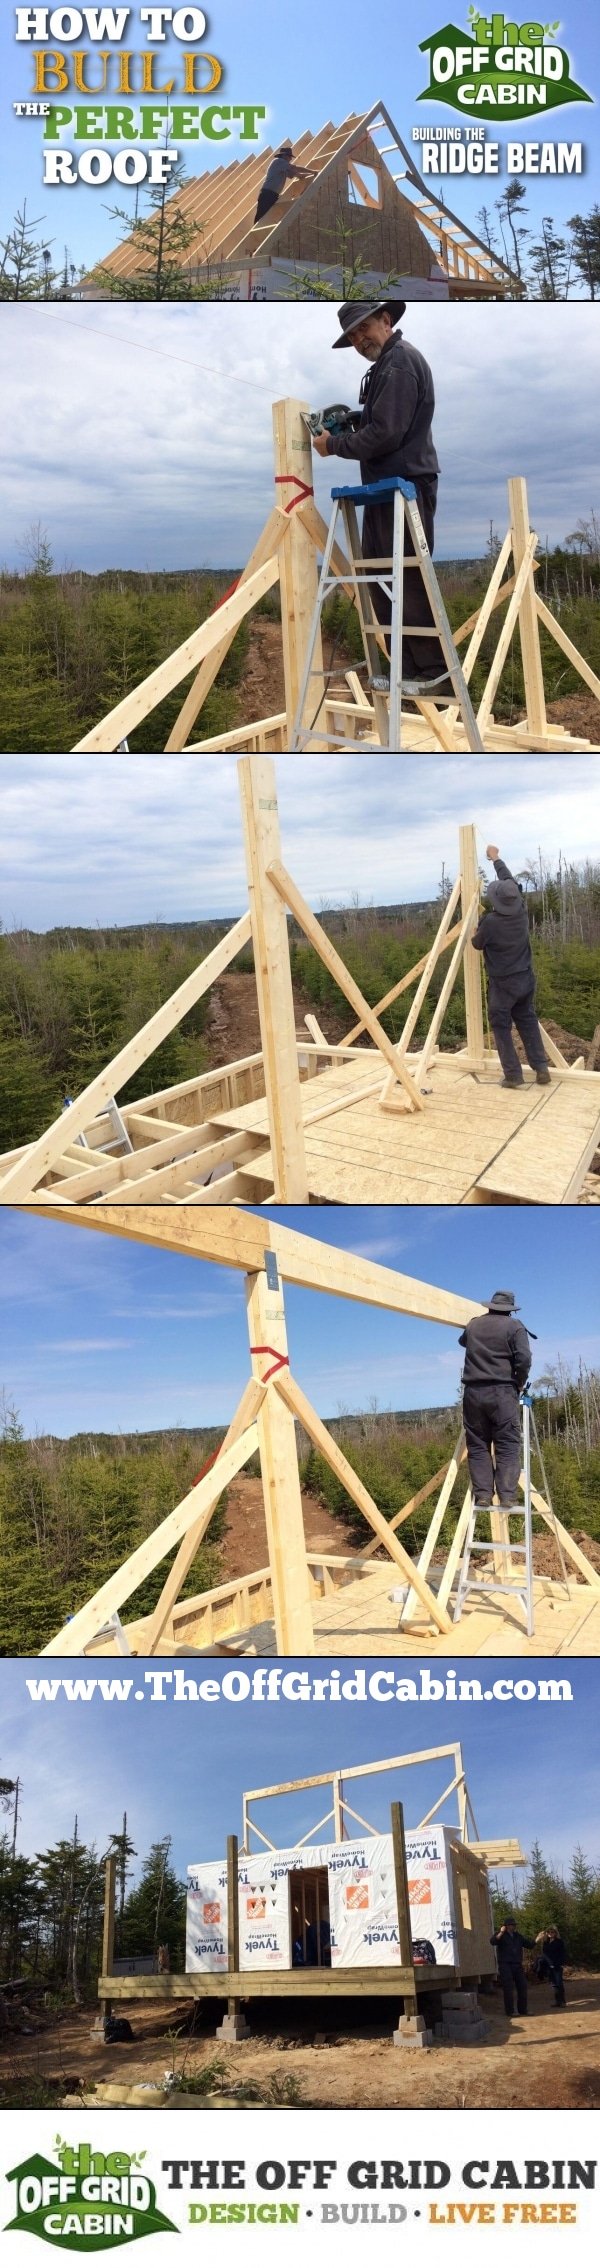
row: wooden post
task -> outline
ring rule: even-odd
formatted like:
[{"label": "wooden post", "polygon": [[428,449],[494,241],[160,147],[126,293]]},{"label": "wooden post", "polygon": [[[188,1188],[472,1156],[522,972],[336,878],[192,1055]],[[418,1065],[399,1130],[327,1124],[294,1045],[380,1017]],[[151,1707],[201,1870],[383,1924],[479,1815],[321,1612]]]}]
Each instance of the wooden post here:
[{"label": "wooden post", "polygon": [[[464,974],[467,1036],[467,1049],[470,1056],[482,1057],[484,1052],[484,1037],[481,964],[482,956],[476,953],[469,938],[464,949]],[[475,826],[470,825],[459,828],[462,911],[464,916],[478,883],[478,864]]]},{"label": "wooden post", "polygon": [[[279,1655],[312,1655],[315,1649],[294,1418],[278,1394],[268,1392],[257,1419],[272,1586],[277,1651]],[[282,1290],[269,1292],[265,1270],[246,1278],[248,1320],[251,1350],[268,1347],[275,1353],[252,1353],[253,1374],[262,1380],[280,1353],[287,1359],[287,1342]],[[265,1238],[268,1234],[268,1223],[265,1218]]]},{"label": "wooden post", "polygon": [[336,1773],[333,1778],[333,1801],[336,1845],[344,1841],[343,1789],[341,1776]]},{"label": "wooden post", "polygon": [[[105,1859],[105,1890],[103,1924],[102,1957],[102,1974],[105,1978],[113,1973],[114,1951],[116,1888],[117,1854],[112,1854]],[[101,2022],[105,2020],[110,2011],[111,2005],[110,1999],[102,1999],[99,2004]]]},{"label": "wooden post", "polygon": [[[239,1908],[238,1885],[238,1838],[233,1834],[227,1838],[227,1920],[228,1970],[230,1975],[239,1973]],[[239,2015],[239,2001],[231,1995],[228,1999],[228,2016],[235,2018]]]},{"label": "wooden post", "polygon": [[[287,731],[288,746],[295,717],[318,589],[318,571],[316,549],[295,508],[289,515],[291,524],[289,537],[280,554],[280,576]],[[310,405],[287,398],[273,405],[273,421],[275,462],[275,502],[286,507],[299,501],[304,487],[313,493],[312,453],[309,435],[301,414]],[[309,687],[304,718],[312,720],[323,691],[323,680],[316,675]],[[320,634],[315,647],[313,666],[317,673],[322,669],[322,651]]]},{"label": "wooden post", "polygon": [[[519,615],[519,627],[523,665],[528,731],[537,738],[543,737],[547,730],[546,708],[539,636],[539,622],[533,576],[529,576],[522,598]],[[514,571],[517,576],[523,561],[530,533],[526,481],[522,478],[511,478],[508,484]]]},{"label": "wooden post", "polygon": [[[406,1969],[413,1967],[413,1955],[405,1842],[403,1804],[394,1801],[391,1805],[391,1822],[398,1919],[400,1957],[401,1966]],[[404,2016],[417,2016],[416,1992],[404,1996]]]},{"label": "wooden post", "polygon": [[284,1202],[307,1203],[309,1194],[305,1152],[299,1070],[285,905],[268,877],[268,867],[281,856],[274,761],[269,757],[243,757],[238,764],[258,1000],[273,1168],[275,1199]]}]

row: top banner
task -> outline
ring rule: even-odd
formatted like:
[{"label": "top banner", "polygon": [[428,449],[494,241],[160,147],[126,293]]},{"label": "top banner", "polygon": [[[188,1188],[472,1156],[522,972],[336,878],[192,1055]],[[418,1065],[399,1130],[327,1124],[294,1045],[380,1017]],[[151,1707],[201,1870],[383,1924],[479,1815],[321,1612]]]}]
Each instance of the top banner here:
[{"label": "top banner", "polygon": [[284,44],[266,0],[251,11],[240,0],[210,14],[197,6],[16,6],[3,11],[0,52],[2,123],[0,295],[5,298],[282,299],[372,298],[376,294],[413,299],[594,298],[600,288],[600,245],[597,93],[599,69],[595,11],[574,0],[565,19],[519,21],[501,11],[483,15],[471,0],[459,22],[439,22],[434,6],[372,0],[367,27],[359,0],[335,1],[325,28],[316,0],[289,0]]}]

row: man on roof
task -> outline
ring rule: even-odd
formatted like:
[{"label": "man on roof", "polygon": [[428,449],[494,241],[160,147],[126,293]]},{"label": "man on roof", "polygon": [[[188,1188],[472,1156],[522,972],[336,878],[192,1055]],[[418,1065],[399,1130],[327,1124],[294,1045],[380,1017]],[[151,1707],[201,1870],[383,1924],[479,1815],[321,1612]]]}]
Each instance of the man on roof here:
[{"label": "man on roof", "polygon": [[519,1034],[529,1066],[534,1070],[538,1084],[551,1085],[542,1032],[535,1011],[535,981],[526,904],[520,886],[501,857],[497,846],[488,844],[485,856],[494,864],[496,879],[487,888],[488,905],[471,940],[475,950],[483,953],[488,979],[489,1015],[503,1074],[500,1084],[506,1088],[521,1088],[524,1083],[523,1067],[517,1055],[512,1036],[513,1022]]},{"label": "man on roof", "polygon": [[[432,431],[435,400],[432,373],[421,351],[405,340],[398,327],[406,303],[393,299],[371,304],[346,302],[338,311],[342,334],[334,342],[334,349],[354,348],[372,367],[362,380],[359,397],[361,414],[354,430],[315,435],[313,445],[321,457],[338,456],[358,462],[363,485],[399,476],[414,483],[428,550],[433,553],[439,467]],[[402,681],[451,696],[452,690],[438,638],[411,640],[403,636]],[[371,500],[364,508],[362,547],[365,559],[391,559],[393,539],[393,502]],[[434,625],[431,610],[420,572],[412,571],[405,578],[403,618],[405,627]],[[378,621],[387,626],[391,619],[391,602],[377,582],[369,586]],[[405,556],[415,556],[409,527],[405,529]]]},{"label": "man on roof", "polygon": [[296,163],[293,158],[293,144],[287,139],[279,146],[269,166],[263,183],[260,189],[253,226],[257,224],[277,202],[285,186],[288,179],[310,180],[315,178],[315,169],[306,168]]}]

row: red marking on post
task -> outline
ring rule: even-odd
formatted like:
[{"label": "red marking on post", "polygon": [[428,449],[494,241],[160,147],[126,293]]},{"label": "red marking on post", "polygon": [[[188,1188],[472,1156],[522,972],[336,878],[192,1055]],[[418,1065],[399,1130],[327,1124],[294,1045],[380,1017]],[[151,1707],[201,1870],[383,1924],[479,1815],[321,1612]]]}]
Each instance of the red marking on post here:
[{"label": "red marking on post", "polygon": [[274,1355],[275,1359],[271,1368],[265,1375],[261,1383],[266,1383],[277,1371],[289,1365],[289,1356],[281,1354],[271,1346],[251,1346],[250,1352],[257,1355],[262,1354]]},{"label": "red marking on post", "polygon": [[275,485],[284,485],[292,482],[299,491],[298,495],[294,496],[285,508],[285,512],[289,515],[297,504],[314,495],[314,487],[307,485],[298,475],[290,474],[275,477]]}]

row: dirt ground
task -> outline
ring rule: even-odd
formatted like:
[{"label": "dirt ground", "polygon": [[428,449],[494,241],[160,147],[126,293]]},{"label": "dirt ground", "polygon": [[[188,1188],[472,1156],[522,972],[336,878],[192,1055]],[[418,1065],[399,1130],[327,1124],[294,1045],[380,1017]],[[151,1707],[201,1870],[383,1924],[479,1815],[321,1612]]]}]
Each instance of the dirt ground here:
[{"label": "dirt ground", "polygon": [[597,744],[600,738],[600,704],[590,692],[585,691],[580,694],[567,695],[547,704],[547,714],[550,721],[561,724],[575,736],[588,737],[593,744]]},{"label": "dirt ground", "polygon": [[250,620],[250,637],[248,651],[240,683],[237,723],[250,723],[266,717],[280,714],[285,708],[282,635],[281,623],[259,615]]},{"label": "dirt ground", "polygon": [[[285,705],[281,624],[258,615],[250,624],[250,645],[240,685],[239,724],[253,722],[259,718],[280,714]],[[600,739],[600,704],[589,691],[562,696],[546,706],[549,720],[559,724],[576,736],[586,737],[595,745]],[[336,675],[351,663],[351,658],[339,644],[335,653]],[[524,711],[516,714],[512,721],[519,722]],[[330,658],[325,648],[325,659]]]},{"label": "dirt ground", "polygon": [[[237,723],[241,724],[280,714],[285,708],[282,632],[281,623],[257,616],[250,621],[250,643],[240,683]],[[343,675],[345,668],[356,665],[343,643],[337,643],[335,651],[336,682],[340,680],[342,692],[347,691]],[[324,639],[323,644],[324,659],[327,666],[331,655],[331,643]]]},{"label": "dirt ground", "polygon": [[[217,2054],[223,2055],[222,2088],[227,2095],[251,2081],[267,2092],[274,2073],[295,2081],[305,2108],[437,2107],[442,2108],[600,2108],[600,1976],[566,1971],[567,2008],[556,2011],[548,1984],[530,1986],[528,2018],[506,2019],[499,1990],[481,1995],[481,2006],[491,2029],[487,2040],[467,2048],[441,2042],[425,2055],[395,2049],[390,2036],[398,2015],[396,2003],[369,2005],[370,2022],[350,2027],[346,2005],[341,2016],[343,2030],[334,2030],[335,2007],[313,2002],[289,2015],[278,2002],[269,2035],[264,2031],[265,2011],[250,2003],[245,2011],[254,2031],[250,2039],[224,2051],[214,2037],[222,2009],[204,2005],[204,2037],[189,2036],[185,2011],[180,2003],[167,2015],[161,2003],[119,2002],[119,2013],[129,2017],[135,2040],[110,2048],[90,2035],[93,2011],[70,2012],[53,2027],[28,2038],[16,2033],[0,2050],[0,2100],[13,2087],[53,2080],[66,2095],[101,2081],[161,2081],[167,2069],[189,2079]],[[202,2107],[202,2097],[190,2096],[189,2107]]]},{"label": "dirt ground", "polygon": [[[221,1545],[223,1557],[222,1582],[235,1579],[267,1563],[268,1554],[262,1482],[242,1472],[231,1485],[228,1494],[226,1530]],[[310,1551],[323,1550],[339,1555],[358,1552],[361,1547],[359,1530],[339,1517],[334,1517],[316,1496],[303,1489],[302,1498],[307,1546]],[[561,1580],[562,1570],[557,1547],[548,1532],[534,1535],[533,1544],[534,1568],[536,1575]],[[589,1558],[593,1566],[600,1570],[600,1546],[582,1530],[573,1530],[574,1539]],[[443,1549],[433,1553],[432,1565],[444,1564],[447,1554]],[[577,1570],[571,1566],[568,1570],[569,1587],[577,1582]],[[381,1548],[372,1555],[376,1561],[384,1562],[387,1556]]]},{"label": "dirt ground", "polygon": [[[227,1526],[221,1545],[223,1556],[222,1582],[235,1579],[267,1563],[268,1553],[262,1482],[242,1472],[229,1487],[227,1507]],[[304,1490],[302,1496],[306,1539],[309,1551],[322,1550],[341,1555],[360,1551],[360,1536],[356,1528],[339,1517],[334,1517],[314,1495]],[[534,1535],[534,1566],[536,1574],[559,1579],[562,1572],[557,1548],[549,1534]],[[574,1538],[596,1568],[600,1569],[600,1547],[581,1530],[575,1530]],[[443,1564],[447,1555],[443,1550],[433,1554],[433,1564]],[[569,1585],[576,1581],[576,1569],[569,1568]],[[387,1557],[381,1549],[372,1556],[381,1562]]]},{"label": "dirt ground", "polygon": [[[224,1558],[222,1581],[226,1582],[267,1564],[268,1552],[262,1482],[241,1472],[229,1487],[227,1505],[227,1527],[221,1546]],[[315,1497],[303,1491],[302,1496],[306,1541],[309,1550],[326,1550],[331,1553],[342,1554],[359,1549],[356,1533],[340,1518],[334,1519]]]},{"label": "dirt ground", "polygon": [[[261,1040],[256,987],[253,974],[229,969],[211,989],[207,1014],[206,1031],[211,1067],[217,1068],[261,1051]],[[294,983],[293,993],[296,1031],[299,1039],[311,1042],[304,1020],[306,1013],[315,1013],[315,1003],[304,989]],[[326,1020],[326,1037],[329,1043],[341,1040],[350,1027],[351,1010],[343,1007],[339,1012],[328,1010]]]}]

